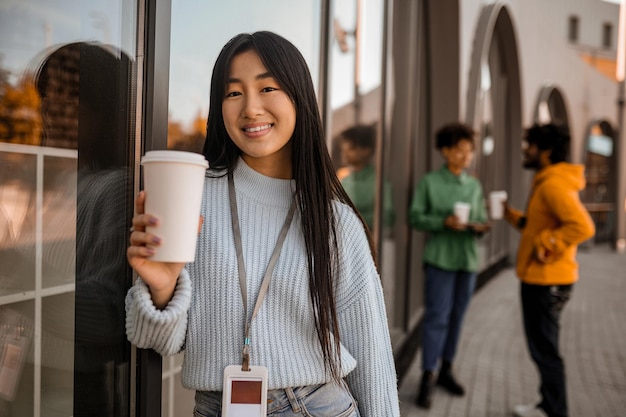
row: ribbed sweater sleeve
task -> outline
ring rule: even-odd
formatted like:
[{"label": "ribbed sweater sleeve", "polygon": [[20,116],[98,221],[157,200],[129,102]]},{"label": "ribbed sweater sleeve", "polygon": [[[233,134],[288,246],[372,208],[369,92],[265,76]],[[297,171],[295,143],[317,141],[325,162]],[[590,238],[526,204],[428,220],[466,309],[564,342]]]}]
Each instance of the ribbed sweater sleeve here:
[{"label": "ribbed sweater sleeve", "polygon": [[183,270],[178,280],[173,297],[165,309],[159,310],[154,305],[147,285],[139,278],[127,293],[126,302],[126,324],[127,336],[130,342],[141,348],[152,348],[162,355],[172,355],[177,353],[181,350],[184,343],[187,323],[187,313],[191,298],[191,283],[187,271]]},{"label": "ribbed sweater sleeve", "polygon": [[340,263],[341,267],[340,281],[337,292],[338,306],[338,314],[341,342],[357,362],[357,366],[347,377],[348,384],[359,404],[359,409],[362,417],[399,416],[399,404],[397,388],[397,377],[392,353],[385,307],[381,283],[372,258],[367,240],[361,223],[350,209],[345,206],[339,220],[339,228],[341,235]]}]

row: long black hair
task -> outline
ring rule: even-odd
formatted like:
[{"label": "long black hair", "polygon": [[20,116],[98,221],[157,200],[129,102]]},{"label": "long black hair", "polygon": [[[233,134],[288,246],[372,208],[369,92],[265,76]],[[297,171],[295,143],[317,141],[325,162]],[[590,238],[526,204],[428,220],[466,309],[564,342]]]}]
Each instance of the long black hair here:
[{"label": "long black hair", "polygon": [[[223,121],[222,106],[231,63],[234,57],[244,52],[253,50],[257,53],[265,67],[293,102],[296,110],[296,120],[294,132],[290,140],[292,144],[292,174],[296,184],[295,197],[300,214],[308,261],[310,294],[315,318],[315,324],[323,355],[326,369],[335,380],[340,378],[341,361],[339,346],[340,341],[335,298],[335,278],[338,272],[338,247],[333,200],[337,200],[355,208],[337,178],[327,147],[312,80],[306,61],[296,47],[286,39],[272,32],[261,31],[250,34],[240,34],[234,37],[224,46],[217,59],[212,73],[209,114],[207,124],[207,136],[203,151],[212,170],[232,170],[241,152],[228,135]],[[367,227],[366,231],[373,254],[373,246]]]}]

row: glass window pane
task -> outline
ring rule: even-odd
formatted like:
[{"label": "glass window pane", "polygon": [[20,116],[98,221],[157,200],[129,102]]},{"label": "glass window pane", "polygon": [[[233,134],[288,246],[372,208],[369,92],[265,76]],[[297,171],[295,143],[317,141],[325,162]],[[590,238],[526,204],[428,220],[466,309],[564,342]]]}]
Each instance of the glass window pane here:
[{"label": "glass window pane", "polygon": [[73,414],[73,395],[74,319],[74,293],[66,293],[61,295],[45,297],[42,301],[42,351],[41,374],[41,416],[64,417]]},{"label": "glass window pane", "polygon": [[0,144],[0,262],[3,266],[0,270],[0,297],[34,289],[35,281],[35,222],[36,156],[31,154],[24,154],[7,150]]},{"label": "glass window pane", "polygon": [[76,191],[77,171],[75,158],[43,157],[43,174],[42,233],[42,284],[44,288],[72,283],[75,277],[76,251]]},{"label": "glass window pane", "polygon": [[300,50],[308,64],[316,89],[319,76],[320,22],[321,0],[304,0],[295,2],[291,0],[274,0],[268,8],[268,2],[240,0],[207,3],[199,0],[191,1],[172,0],[170,80],[169,89],[169,110],[168,147],[173,148],[200,151],[204,142],[206,119],[208,112],[211,73],[218,54],[225,43],[238,33],[262,30],[270,30],[287,38]]},{"label": "glass window pane", "polygon": [[[129,151],[134,136],[130,134],[132,67],[136,54],[137,3],[118,0],[103,2],[95,0],[25,0],[2,2],[0,6],[0,265],[0,355],[20,351],[15,346],[27,341],[27,355],[17,356],[21,365],[19,376],[5,385],[0,384],[0,416],[12,416],[128,415],[129,345],[125,338],[123,297],[130,282],[130,272],[124,257],[128,227],[128,193],[132,191]],[[20,337],[14,338],[15,329],[19,329]]]},{"label": "glass window pane", "polygon": [[384,177],[378,161],[384,159],[381,135],[383,87],[382,73],[384,35],[383,31],[385,2],[381,0],[354,0],[333,3],[332,17],[334,28],[329,60],[330,64],[329,97],[331,112],[330,128],[332,140],[332,156],[342,185],[377,240],[378,252],[389,317],[394,317],[391,308],[395,294],[395,244],[393,237],[395,218],[392,183]]},{"label": "glass window pane", "polygon": [[4,377],[0,386],[0,415],[9,417],[16,416],[29,416],[34,415],[34,356],[33,342],[34,330],[35,304],[32,300],[21,302],[0,304],[0,345],[3,355],[10,350],[14,355],[14,368],[17,372]]},{"label": "glass window pane", "polygon": [[[355,30],[357,22],[356,9],[356,3],[351,1],[335,2],[333,13],[333,28],[334,40],[331,45],[330,55],[330,87],[329,91],[330,103],[332,109],[340,108],[354,100],[355,84],[357,79],[356,58],[356,51]],[[359,42],[360,48],[363,42]]]}]

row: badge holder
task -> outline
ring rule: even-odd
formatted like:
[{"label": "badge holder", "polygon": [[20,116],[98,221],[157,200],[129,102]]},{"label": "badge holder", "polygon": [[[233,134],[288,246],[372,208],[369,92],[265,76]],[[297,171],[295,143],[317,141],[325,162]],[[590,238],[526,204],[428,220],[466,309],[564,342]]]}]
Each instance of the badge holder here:
[{"label": "badge holder", "polygon": [[240,365],[229,365],[224,370],[224,379],[222,405],[222,417],[265,417],[267,413],[267,391],[268,371],[266,367],[260,366],[250,366],[248,371],[244,371]]}]

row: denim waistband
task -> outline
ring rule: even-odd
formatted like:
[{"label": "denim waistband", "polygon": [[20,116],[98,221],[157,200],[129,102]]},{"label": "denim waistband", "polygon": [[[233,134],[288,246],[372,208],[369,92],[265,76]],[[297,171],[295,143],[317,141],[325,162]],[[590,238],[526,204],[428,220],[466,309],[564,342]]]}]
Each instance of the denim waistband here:
[{"label": "denim waistband", "polygon": [[[347,394],[352,401],[354,400],[346,383],[342,379],[341,384],[338,385],[333,382],[295,387],[291,387],[269,390],[267,397],[267,413],[269,414],[288,408],[297,413],[301,411],[301,404],[306,402],[306,398],[323,388],[330,391],[321,393],[327,401],[332,401],[332,397],[336,395],[345,397]],[[221,408],[222,391],[197,391],[195,397],[196,407],[210,413],[218,413]]]}]

